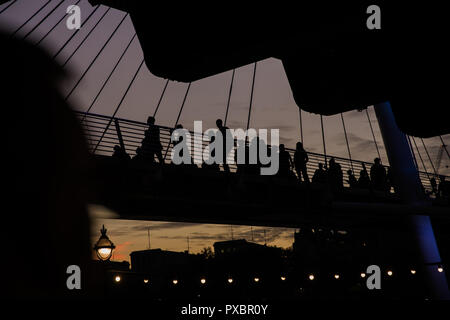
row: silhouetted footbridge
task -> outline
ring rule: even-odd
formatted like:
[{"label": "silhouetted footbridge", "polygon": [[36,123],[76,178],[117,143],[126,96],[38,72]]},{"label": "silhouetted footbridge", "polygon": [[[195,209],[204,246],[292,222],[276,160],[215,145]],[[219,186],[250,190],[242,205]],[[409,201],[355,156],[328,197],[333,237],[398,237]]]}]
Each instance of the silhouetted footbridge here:
[{"label": "silhouetted footbridge", "polygon": [[[300,184],[294,175],[289,179],[276,176],[271,177],[237,174],[235,166],[231,165],[231,173],[215,172],[192,167],[170,165],[170,154],[172,146],[169,142],[172,128],[159,126],[165,165],[119,161],[111,157],[114,146],[119,145],[132,157],[144,138],[145,123],[122,119],[115,117],[144,65],[144,57],[133,57],[140,62],[132,79],[126,83],[126,89],[111,117],[89,113],[95,105],[120,65],[124,63],[124,58],[135,40],[145,43],[138,35],[140,30],[135,30],[126,42],[126,46],[84,114],[78,113],[85,130],[91,151],[98,163],[97,171],[93,173],[99,186],[95,201],[107,204],[116,209],[122,218],[186,221],[199,221],[215,223],[237,223],[293,226],[309,219],[343,222],[342,216],[351,216],[352,223],[369,222],[368,217],[398,217],[404,214],[427,214],[438,216],[448,210],[448,200],[430,198],[429,205],[403,205],[391,187],[389,192],[366,189],[349,188],[347,170],[351,169],[356,176],[361,171],[363,164],[369,168],[370,163],[352,159],[343,114],[345,108],[323,110],[320,114],[324,154],[309,152],[308,173],[311,178],[320,163],[327,164],[327,159],[324,130],[322,114],[340,114],[347,145],[348,159],[335,156],[342,169],[344,186],[338,190],[331,190],[327,184]],[[51,16],[56,18],[50,29],[38,37],[34,45],[39,46],[59,25],[64,25],[67,14],[62,1],[55,3],[48,1],[29,17],[22,17],[22,22],[11,30],[11,37],[26,39],[32,34],[40,33],[40,26]],[[102,6],[88,7],[89,13],[83,22],[82,29],[89,29],[86,34],[74,31],[57,50],[52,58],[65,67],[93,35],[96,28],[114,9]],[[409,147],[405,154],[418,155],[414,160],[416,168],[425,168],[419,174],[424,191],[430,193],[436,187],[431,184],[431,178],[438,180],[439,166],[434,166],[423,139],[422,143],[426,154],[422,157],[414,137],[407,136]],[[115,37],[119,29],[124,29],[124,21],[131,18],[129,12],[115,12],[119,17],[106,40],[101,43],[94,57],[66,93],[65,100],[69,99],[91,72],[94,65],[102,61],[106,48]],[[256,55],[244,63],[233,63],[223,70],[229,70],[231,74],[225,117],[226,124],[234,82],[235,69],[240,66],[254,62],[247,125],[248,130],[251,119],[257,63],[263,56]],[[180,63],[170,78],[166,77],[164,88],[153,115],[157,113],[170,80],[178,79],[189,83],[176,121],[177,125],[193,80],[199,78],[186,71],[195,72],[198,68],[185,69]],[[61,59],[60,54],[77,39],[79,43],[66,59]],[[17,0],[1,7],[0,15],[15,9]],[[369,114],[366,109],[367,118],[378,155],[380,154]],[[427,132],[425,136],[447,133],[442,125],[439,130]],[[302,109],[299,107],[300,127],[300,141],[303,141]],[[439,136],[442,143],[441,156],[443,151],[449,156],[443,138]],[[49,11],[36,22],[34,18],[43,10]],[[201,150],[194,150],[193,157],[199,158]],[[427,159],[433,170],[427,173]],[[346,106],[355,105],[347,101],[340,101]],[[308,86],[314,93],[314,87],[302,82],[302,86]],[[23,31],[29,24],[33,25],[30,31]],[[316,101],[310,97],[306,100],[314,105]],[[361,105],[371,105],[370,99]],[[306,95],[309,89],[301,91]],[[360,91],[355,89],[352,95]],[[292,156],[293,149],[288,149]],[[204,140],[203,147],[208,143]]]},{"label": "silhouetted footbridge", "polygon": [[[448,210],[448,202],[430,199],[434,205],[427,207],[414,207],[403,205],[392,188],[389,192],[359,188],[349,188],[347,169],[359,172],[363,169],[363,163],[369,169],[372,163],[334,156],[308,152],[309,160],[307,167],[310,178],[321,163],[323,164],[332,157],[341,165],[344,177],[344,187],[338,190],[332,190],[328,184],[299,182],[294,174],[290,177],[248,175],[236,173],[236,164],[230,164],[230,173],[205,169],[192,165],[172,165],[170,156],[173,144],[169,142],[173,128],[159,126],[163,155],[166,155],[164,166],[156,162],[150,162],[120,159],[112,156],[115,146],[121,146],[131,157],[135,156],[137,148],[141,146],[145,130],[149,128],[146,123],[89,113],[76,112],[85,131],[88,143],[97,163],[96,171],[97,182],[102,187],[96,188],[98,197],[96,201],[114,208],[123,219],[159,220],[212,223],[241,224],[279,226],[292,226],[319,222],[325,218],[327,224],[352,225],[371,223],[384,223],[386,219],[391,220],[389,226],[394,227],[392,220],[402,221],[403,215],[425,213],[438,217],[445,217]],[[421,180],[426,191],[432,191],[428,172],[419,172]],[[201,157],[202,150],[193,149],[192,158]],[[209,141],[202,141],[203,148],[207,147]],[[294,149],[286,149],[293,155]]]}]

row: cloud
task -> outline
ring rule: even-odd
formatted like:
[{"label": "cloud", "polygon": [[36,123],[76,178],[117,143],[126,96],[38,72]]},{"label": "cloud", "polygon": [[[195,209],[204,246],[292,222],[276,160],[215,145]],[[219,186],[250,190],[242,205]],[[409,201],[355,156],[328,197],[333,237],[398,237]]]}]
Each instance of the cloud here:
[{"label": "cloud", "polygon": [[[351,146],[352,153],[358,154],[364,154],[369,149],[374,150],[375,148],[375,144],[373,140],[374,139],[363,138],[352,133],[348,133],[348,139]],[[381,141],[377,141],[377,145],[380,151],[384,150],[384,146],[382,142]]]},{"label": "cloud", "polygon": [[150,228],[150,231],[159,230],[157,231],[164,230],[177,229],[196,226],[201,226],[204,224],[196,223],[195,223],[173,222],[161,222],[157,223],[135,225],[130,228],[130,232],[137,231],[143,231],[147,232],[148,228]]},{"label": "cloud", "polygon": [[124,242],[116,245],[116,247],[114,251],[113,250],[114,260],[128,260],[128,255],[130,250],[131,249],[127,248],[134,244],[133,243],[132,241],[126,241]]},{"label": "cloud", "polygon": [[[287,228],[257,228],[252,230],[247,226],[233,226],[233,239],[245,239],[250,241],[263,243],[265,239],[268,244],[273,242],[279,239],[284,240],[288,240],[292,239],[292,235],[293,229]],[[157,238],[168,240],[180,240],[185,241],[189,237],[190,242],[200,242],[205,243],[205,246],[211,246],[214,242],[231,240],[231,228],[227,226],[222,226],[222,230],[214,233],[202,232],[196,232],[180,235],[161,235]],[[266,231],[265,238],[264,237],[264,230]]]}]

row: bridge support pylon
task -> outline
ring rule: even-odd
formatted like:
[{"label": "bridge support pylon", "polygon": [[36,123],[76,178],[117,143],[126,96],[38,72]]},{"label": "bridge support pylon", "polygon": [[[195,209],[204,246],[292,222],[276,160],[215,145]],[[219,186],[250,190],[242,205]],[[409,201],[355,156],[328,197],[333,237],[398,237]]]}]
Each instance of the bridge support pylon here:
[{"label": "bridge support pylon", "polygon": [[[403,201],[407,204],[421,206],[431,205],[425,198],[417,169],[414,164],[413,156],[406,137],[404,133],[400,131],[397,125],[389,102],[374,105],[375,111],[387,154],[390,166],[393,173],[398,193]],[[441,259],[431,223],[430,217],[426,215],[409,215],[409,222],[416,241],[419,253],[423,262],[422,270],[425,272],[424,277],[429,287],[431,299],[450,300],[450,294],[445,273],[445,271],[439,272],[438,269],[441,263]]]}]

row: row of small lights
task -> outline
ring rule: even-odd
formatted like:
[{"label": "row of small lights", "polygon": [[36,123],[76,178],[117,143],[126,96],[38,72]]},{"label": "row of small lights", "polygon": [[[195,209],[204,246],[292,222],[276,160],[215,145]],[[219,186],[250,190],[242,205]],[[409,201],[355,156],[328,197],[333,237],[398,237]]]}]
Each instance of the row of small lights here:
[{"label": "row of small lights", "polygon": [[[118,283],[121,282],[122,278],[120,275],[116,275],[114,279],[114,281]],[[228,283],[231,284],[234,282],[234,279],[230,277],[227,280]],[[200,281],[201,284],[206,284],[206,280],[205,278],[201,278]],[[256,277],[252,280],[256,283],[260,281],[260,278]],[[172,282],[175,285],[177,285],[179,281],[177,279],[173,279]],[[142,281],[146,284],[150,283],[149,282],[149,279],[145,279]],[[283,281],[287,280],[286,279],[286,277],[282,276],[279,278]]]},{"label": "row of small lights", "polygon": [[[116,283],[120,283],[122,279],[120,275],[116,275],[114,279]],[[308,275],[308,279],[311,281],[315,280],[315,275],[312,273]],[[386,273],[389,277],[393,276],[393,271],[389,269]],[[204,285],[207,283],[206,278],[201,278],[200,281],[201,284]],[[337,273],[333,275],[334,279],[339,280],[341,275]],[[437,271],[441,273],[445,270],[440,265],[437,269]],[[234,280],[231,276],[227,280],[228,283],[231,284],[235,281]],[[258,277],[254,277],[253,280],[256,283],[260,282],[260,278]],[[410,272],[413,276],[414,275],[418,272],[414,269],[411,269]],[[180,282],[176,279],[172,280],[173,285],[176,285]],[[360,275],[361,279],[366,277],[366,273],[362,272]],[[286,276],[281,276],[280,279],[281,281],[285,281],[287,280]],[[150,283],[149,282],[149,279],[148,280],[147,278],[142,281],[146,284]]]}]

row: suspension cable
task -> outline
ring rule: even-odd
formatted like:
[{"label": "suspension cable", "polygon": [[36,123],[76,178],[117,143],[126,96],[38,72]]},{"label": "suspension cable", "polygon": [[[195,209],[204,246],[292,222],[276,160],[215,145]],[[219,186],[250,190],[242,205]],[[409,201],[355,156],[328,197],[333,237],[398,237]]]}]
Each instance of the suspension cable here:
[{"label": "suspension cable", "polygon": [[247,130],[249,129],[251,114],[252,107],[253,103],[254,90],[255,78],[256,72],[257,62],[254,63],[254,68],[253,75],[251,91],[250,102],[248,116],[247,126]]},{"label": "suspension cable", "polygon": [[93,15],[99,8],[101,6],[97,6],[94,10],[92,10],[88,17],[84,20],[82,24],[80,29],[78,29],[74,32],[72,34],[66,41],[62,46],[54,55],[52,58],[55,59],[65,48],[81,29],[89,20]]},{"label": "suspension cable", "polygon": [[354,169],[353,167],[351,153],[348,138],[345,124],[343,114],[344,113],[340,113],[343,126],[345,138],[348,151],[349,158],[352,171],[354,174]]},{"label": "suspension cable", "polygon": [[434,165],[428,151],[424,141],[422,137],[421,140],[422,143],[427,156],[433,170],[435,176],[437,176],[437,173]]},{"label": "suspension cable", "polygon": [[227,105],[224,121],[224,126],[226,126],[230,103],[232,92],[234,80],[235,74],[235,69],[233,69],[232,74],[229,90]]},{"label": "suspension cable", "polygon": [[[46,38],[61,22],[65,19],[67,15],[65,11],[63,15],[63,16],[54,24],[52,28],[51,27],[47,33],[34,45],[38,46],[42,41],[46,39]],[[82,0],[78,0],[75,4],[75,5],[79,5],[77,4]],[[76,33],[78,31],[77,29]],[[84,21],[83,24],[84,26]]]},{"label": "suspension cable", "polygon": [[16,3],[17,0],[14,0],[12,1],[1,10],[0,13],[1,14],[4,12],[15,3]]},{"label": "suspension cable", "polygon": [[420,153],[419,149],[414,138],[415,137],[411,137],[416,149],[420,160],[424,169],[428,179],[430,179],[428,172],[422,157]]},{"label": "suspension cable", "polygon": [[375,136],[373,128],[370,117],[368,111],[367,107],[366,109],[366,113],[370,127],[371,132],[378,156],[378,157],[381,161],[381,157],[378,146]]},{"label": "suspension cable", "polygon": [[37,11],[18,28],[10,35],[11,38],[15,36],[18,31],[19,31],[27,24],[37,15],[52,1],[50,0],[49,0]]},{"label": "suspension cable", "polygon": [[300,131],[300,137],[302,144],[304,144],[303,131],[302,115],[302,111],[300,107],[299,108],[299,115]]},{"label": "suspension cable", "polygon": [[65,67],[66,65],[80,48],[89,37],[91,34],[96,28],[110,10],[112,8],[108,7],[103,14],[89,32],[83,39],[79,44],[77,47],[65,61],[61,66],[61,67]]},{"label": "suspension cable", "polygon": [[439,137],[442,143],[442,145],[444,149],[445,150],[448,157],[450,159],[449,151],[447,149],[443,139],[441,135],[439,135]]},{"label": "suspension cable", "polygon": [[72,94],[75,90],[96,61],[108,44],[122,24],[127,16],[128,16],[128,13],[126,13],[120,22],[116,27],[112,33],[102,47],[95,57],[91,62],[80,78],[72,89],[67,95],[65,98],[66,102],[68,99]]},{"label": "suspension cable", "polygon": [[178,122],[179,120],[184,107],[191,85],[191,81],[188,85],[187,89],[185,93],[183,101],[179,112],[175,123],[174,128],[178,125]]},{"label": "suspension cable", "polygon": [[409,147],[412,154],[415,165],[418,171],[419,171],[419,168],[415,154],[411,141],[411,140],[409,135],[406,135],[408,142]]},{"label": "suspension cable", "polygon": [[169,81],[169,79],[167,79],[167,80],[164,87],[159,99],[158,103],[155,110],[153,114],[153,117],[155,117],[162,101],[164,95],[168,85]]},{"label": "suspension cable", "polygon": [[325,166],[328,167],[327,164],[327,157],[326,148],[325,137],[323,121],[323,117],[324,116],[320,115],[321,128],[322,136],[323,148],[324,152]]},{"label": "suspension cable", "polygon": [[24,40],[33,32],[54,12],[55,12],[57,8],[58,8],[62,5],[65,0],[61,0],[57,5],[42,18],[39,23],[38,23],[21,39]]},{"label": "suspension cable", "polygon": [[[127,45],[125,49],[111,71],[93,100],[86,112],[87,113],[89,113],[94,105],[106,86],[115,71],[125,55],[136,36],[135,32],[133,36]],[[83,122],[85,117],[86,117],[86,113],[81,121]]]},{"label": "suspension cable", "polygon": [[[188,94],[191,86],[191,82],[189,82],[188,86],[185,93],[181,107],[179,112],[175,123],[174,127],[175,129],[178,124],[178,122],[184,107]],[[170,139],[169,141],[164,155],[164,162],[165,160],[171,143]]]},{"label": "suspension cable", "polygon": [[130,82],[118,105],[110,119],[98,142],[97,143],[96,147],[94,148],[94,152],[96,151],[103,138],[110,126],[114,118],[126,97],[130,89],[141,69],[143,65],[145,60],[143,58],[138,68]]}]

